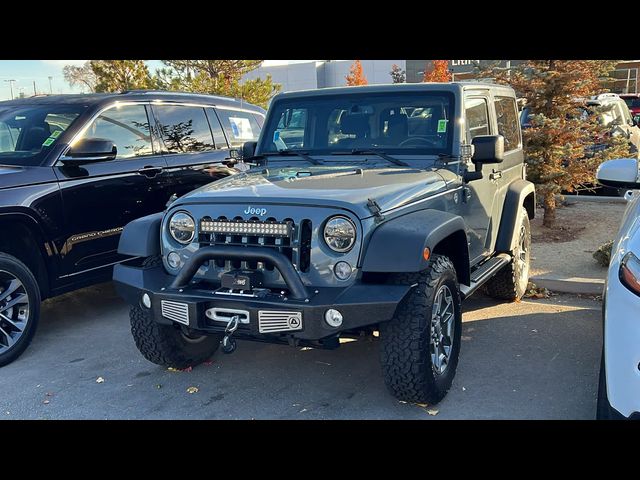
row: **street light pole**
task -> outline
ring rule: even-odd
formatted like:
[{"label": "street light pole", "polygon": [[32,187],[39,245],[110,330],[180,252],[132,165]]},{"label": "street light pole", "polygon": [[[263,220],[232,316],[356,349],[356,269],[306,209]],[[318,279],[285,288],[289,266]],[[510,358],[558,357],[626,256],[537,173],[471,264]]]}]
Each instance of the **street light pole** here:
[{"label": "street light pole", "polygon": [[50,94],[52,94],[52,78],[53,78],[52,76],[48,76],[49,83],[50,89]]},{"label": "street light pole", "polygon": [[10,79],[8,80],[4,80],[4,81],[9,83],[10,87],[11,96],[11,100],[15,99],[14,98],[13,91],[13,83],[17,81],[14,79]]}]

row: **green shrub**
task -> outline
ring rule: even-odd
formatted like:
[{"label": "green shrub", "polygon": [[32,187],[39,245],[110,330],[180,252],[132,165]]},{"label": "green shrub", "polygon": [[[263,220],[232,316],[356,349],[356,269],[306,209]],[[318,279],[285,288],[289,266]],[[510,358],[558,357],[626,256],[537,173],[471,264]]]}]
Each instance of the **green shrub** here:
[{"label": "green shrub", "polygon": [[613,243],[613,241],[608,241],[602,245],[593,253],[593,257],[600,265],[604,267],[608,267],[610,263],[611,258],[611,254]]}]

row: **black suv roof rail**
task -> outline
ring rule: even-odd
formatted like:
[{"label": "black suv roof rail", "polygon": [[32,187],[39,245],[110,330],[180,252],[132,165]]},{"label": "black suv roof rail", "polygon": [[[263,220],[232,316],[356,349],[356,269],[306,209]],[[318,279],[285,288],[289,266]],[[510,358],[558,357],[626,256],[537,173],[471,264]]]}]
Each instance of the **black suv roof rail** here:
[{"label": "black suv roof rail", "polygon": [[132,90],[124,90],[119,92],[119,94],[148,94],[171,95],[198,96],[204,96],[210,98],[216,98],[228,101],[231,100],[236,100],[230,98],[217,95],[213,95],[201,93],[197,93],[178,91],[155,90],[153,89],[134,89]]}]

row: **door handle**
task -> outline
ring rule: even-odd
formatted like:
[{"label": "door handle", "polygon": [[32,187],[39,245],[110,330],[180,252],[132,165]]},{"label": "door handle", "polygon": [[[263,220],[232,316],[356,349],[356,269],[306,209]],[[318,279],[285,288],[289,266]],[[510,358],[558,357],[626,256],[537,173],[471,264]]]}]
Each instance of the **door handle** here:
[{"label": "door handle", "polygon": [[498,171],[494,170],[493,171],[489,176],[490,180],[496,180],[502,178],[502,171]]},{"label": "door handle", "polygon": [[159,174],[163,171],[163,167],[148,166],[143,167],[143,168],[138,170],[138,173],[145,176],[149,178],[153,178]]}]

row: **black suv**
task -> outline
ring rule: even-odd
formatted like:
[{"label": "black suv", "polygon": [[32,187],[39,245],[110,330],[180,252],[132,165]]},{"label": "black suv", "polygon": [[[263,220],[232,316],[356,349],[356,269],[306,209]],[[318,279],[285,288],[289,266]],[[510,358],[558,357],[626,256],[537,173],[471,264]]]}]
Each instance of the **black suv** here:
[{"label": "black suv", "polygon": [[257,138],[265,117],[264,109],[226,98],[193,94],[146,91],[133,91],[118,94],[56,95],[0,102],[0,232],[0,341],[0,367],[17,358],[27,347],[37,327],[40,300],[112,278],[112,266],[128,258],[117,253],[118,240],[124,225],[137,218],[163,210],[169,199],[236,172],[236,162],[230,155],[235,147]]}]

